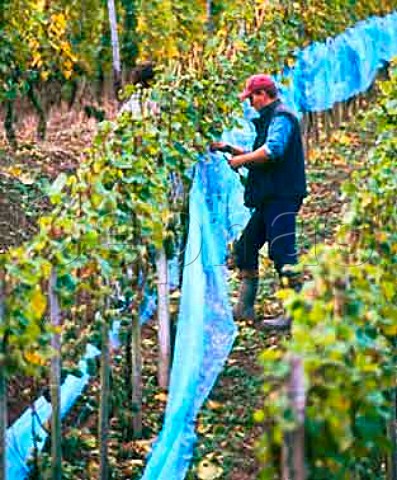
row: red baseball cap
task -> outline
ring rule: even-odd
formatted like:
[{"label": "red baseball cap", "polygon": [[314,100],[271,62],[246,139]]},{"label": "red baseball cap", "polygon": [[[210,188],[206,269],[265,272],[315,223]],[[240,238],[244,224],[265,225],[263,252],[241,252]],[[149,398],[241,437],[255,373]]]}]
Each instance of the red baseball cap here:
[{"label": "red baseball cap", "polygon": [[250,97],[252,93],[262,89],[265,90],[275,89],[276,87],[275,83],[271,76],[263,74],[257,74],[253,75],[247,79],[244,91],[239,95],[239,99],[242,101]]}]

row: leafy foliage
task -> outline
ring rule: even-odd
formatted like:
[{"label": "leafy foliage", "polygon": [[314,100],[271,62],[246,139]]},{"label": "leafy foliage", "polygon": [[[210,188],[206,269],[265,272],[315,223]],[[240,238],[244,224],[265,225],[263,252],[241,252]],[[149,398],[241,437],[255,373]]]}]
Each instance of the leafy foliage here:
[{"label": "leafy foliage", "polygon": [[55,7],[47,9],[44,2],[29,2],[20,1],[6,7],[3,13],[1,35],[1,48],[2,56],[0,60],[0,69],[1,73],[0,94],[1,99],[14,99],[18,93],[27,90],[26,82],[47,81],[49,77],[59,72],[66,78],[70,78],[76,58],[73,52],[68,36],[68,12]]},{"label": "leafy foliage", "polygon": [[[212,139],[233,123],[232,113],[237,107],[236,93],[238,81],[251,72],[261,70],[274,71],[292,60],[294,49],[307,41],[333,34],[361,16],[361,10],[352,16],[337,16],[340,21],[325,27],[318,22],[317,14],[325,6],[321,3],[308,10],[294,5],[286,7],[277,1],[265,9],[256,1],[248,9],[246,2],[223,2],[215,19],[215,30],[211,36],[205,35],[204,5],[179,2],[159,4],[152,18],[154,3],[146,2],[137,21],[141,57],[158,55],[161,65],[151,96],[160,106],[160,115],[135,121],[125,113],[112,123],[103,121],[92,149],[74,176],[58,176],[48,193],[54,207],[53,212],[39,219],[40,230],[30,243],[2,255],[0,268],[5,272],[7,301],[1,333],[8,343],[8,374],[18,369],[32,372],[44,362],[50,332],[46,322],[46,284],[52,267],[57,270],[59,282],[58,292],[64,307],[72,307],[78,290],[89,291],[99,307],[111,292],[109,287],[119,282],[129,295],[136,282],[142,269],[149,280],[153,273],[150,258],[154,249],[175,240],[175,226],[183,212],[181,204],[169,195],[170,179],[174,176],[188,187],[190,167]],[[334,472],[339,464],[352,469],[346,454],[346,448],[355,448],[363,456],[373,448],[365,433],[359,433],[358,443],[352,432],[363,428],[360,420],[364,414],[377,419],[387,403],[387,395],[382,394],[391,384],[391,339],[393,332],[391,300],[393,296],[391,273],[385,265],[377,266],[371,259],[363,269],[330,269],[332,262],[346,260],[344,253],[325,249],[318,254],[321,260],[311,298],[292,298],[291,305],[297,318],[308,319],[297,324],[296,343],[318,327],[318,337],[326,343],[318,348],[328,353],[335,344],[342,350],[332,360],[335,370],[326,370],[328,376],[350,387],[353,394],[374,393],[354,409],[354,422],[350,421],[351,401],[341,407],[347,427],[313,417],[312,424],[333,435],[323,437],[334,456],[322,460],[321,469]],[[82,70],[95,71],[96,60],[106,71],[109,51],[105,2],[89,1],[98,17],[91,17],[84,9],[83,22],[77,13],[78,1],[72,2],[69,7],[63,3],[30,2],[21,0],[15,10],[8,5],[1,19],[2,30],[0,56],[0,98],[10,103],[28,90],[32,82],[46,83],[54,74],[70,79],[78,61]],[[373,202],[385,208],[385,217],[372,217],[385,239],[385,249],[393,260],[395,255],[386,221],[392,211],[388,185],[384,193]],[[314,362],[306,367],[321,380],[316,401],[327,398],[329,410],[339,406],[323,374],[324,366],[312,345]],[[351,286],[343,301],[349,315],[323,331],[323,310],[331,318],[337,317],[333,308],[333,288],[343,290],[347,283]],[[354,235],[355,259],[362,260],[366,250],[360,242],[370,240],[377,246],[377,237]],[[390,165],[389,153],[378,154],[373,162],[389,158],[385,171],[376,170],[380,182]],[[139,266],[134,272],[134,282],[126,283],[126,267]],[[365,232],[370,230],[362,215],[357,215]],[[371,287],[378,297],[367,298],[364,294]],[[340,448],[337,441],[346,432],[347,442]],[[367,309],[375,328],[368,330]],[[393,105],[385,105],[387,116],[393,115]],[[374,199],[370,197],[360,203],[369,206]],[[384,367],[382,376],[375,368],[379,363]],[[159,50],[151,52],[148,47],[159,44]],[[381,439],[380,429],[375,421],[374,428]],[[373,5],[372,13],[384,13]],[[308,347],[307,340],[295,350]],[[282,401],[276,413],[284,412]],[[341,377],[336,377],[337,367],[341,369]],[[385,11],[393,7],[386,2]],[[355,337],[364,339],[355,344]],[[326,280],[329,270],[334,273]]]},{"label": "leafy foliage", "polygon": [[306,416],[307,456],[310,478],[317,479],[335,478],[348,479],[357,474],[359,478],[379,478],[381,461],[387,453],[390,446],[386,431],[386,423],[391,416],[390,391],[395,387],[396,373],[395,368],[396,356],[395,341],[397,330],[396,288],[394,282],[396,267],[396,230],[391,219],[397,218],[394,197],[395,171],[393,164],[396,153],[395,129],[396,125],[395,105],[397,90],[397,77],[395,69],[391,80],[383,85],[384,96],[379,105],[366,120],[375,123],[379,131],[379,139],[376,146],[369,154],[366,169],[355,172],[351,183],[344,185],[345,194],[352,197],[350,209],[345,213],[345,222],[339,232],[339,246],[316,246],[302,262],[313,266],[313,278],[299,294],[286,290],[282,294],[289,312],[294,318],[293,336],[282,349],[265,351],[262,355],[266,376],[264,409],[258,413],[258,419],[267,421],[267,432],[261,443],[261,457],[265,465],[261,479],[275,478],[277,467],[275,452],[280,445],[284,433],[294,428],[295,420],[283,386],[288,373],[288,354],[293,353],[302,356],[307,382],[307,407]]},{"label": "leafy foliage", "polygon": [[[371,0],[352,2],[349,9],[339,0],[328,1],[313,0],[306,2],[272,2],[265,7],[259,2],[243,2],[239,0],[218,0],[211,2],[211,12],[206,11],[207,3],[203,0],[194,3],[181,0],[170,2],[160,2],[154,0],[146,2],[118,2],[117,6],[122,42],[122,61],[128,67],[132,66],[137,56],[158,60],[163,65],[176,58],[188,58],[193,51],[202,51],[205,45],[220,42],[226,49],[243,52],[250,51],[248,63],[254,68],[279,69],[283,62],[292,57],[295,48],[314,41],[319,41],[339,33],[356,22],[371,15],[382,15],[390,12],[395,8],[394,1],[388,0],[378,3]],[[0,98],[14,96],[23,90],[19,77],[29,74],[41,83],[53,78],[68,80],[75,74],[86,76],[93,80],[98,74],[98,62],[102,71],[101,75],[111,72],[111,50],[106,1],[102,0],[58,0],[54,2],[19,0],[15,2],[3,0],[1,4],[1,46],[0,69],[1,75]],[[209,21],[213,25],[212,32],[208,31]]]}]

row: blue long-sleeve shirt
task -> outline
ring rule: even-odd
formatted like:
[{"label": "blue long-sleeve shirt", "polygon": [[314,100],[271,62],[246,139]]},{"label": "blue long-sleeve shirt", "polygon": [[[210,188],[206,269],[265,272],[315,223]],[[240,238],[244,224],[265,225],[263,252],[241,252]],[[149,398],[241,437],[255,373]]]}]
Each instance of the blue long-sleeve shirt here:
[{"label": "blue long-sleeve shirt", "polygon": [[269,157],[263,162],[255,162],[251,165],[247,165],[248,173],[245,188],[245,204],[250,208],[259,208],[265,202],[281,198],[300,199],[306,195],[305,166],[302,140],[298,119],[280,100],[276,100],[259,111],[259,116],[253,120],[256,132],[256,136],[253,146],[253,150],[262,149],[268,151]]},{"label": "blue long-sleeve shirt", "polygon": [[283,155],[290,139],[291,134],[293,127],[292,120],[288,116],[284,115],[281,115],[274,117],[270,124],[267,136],[266,141],[262,148],[265,150],[270,160],[275,160]]}]

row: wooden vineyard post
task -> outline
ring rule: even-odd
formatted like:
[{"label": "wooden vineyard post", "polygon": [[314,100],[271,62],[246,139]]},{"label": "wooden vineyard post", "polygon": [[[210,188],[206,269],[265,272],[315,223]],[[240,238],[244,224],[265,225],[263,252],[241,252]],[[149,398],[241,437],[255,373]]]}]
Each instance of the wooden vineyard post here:
[{"label": "wooden vineyard post", "polygon": [[322,120],[323,118],[322,124],[323,132],[326,139],[329,140],[332,131],[331,120],[331,111],[332,110],[328,109],[323,111]]},{"label": "wooden vineyard post", "polygon": [[[132,421],[133,437],[140,438],[142,434],[142,362],[141,339],[140,309],[144,296],[147,272],[145,266],[140,256],[131,267],[128,275],[132,284],[133,300],[131,307],[131,322],[129,344],[129,352],[128,350],[130,366],[129,370],[131,391],[130,389],[131,408],[133,417]],[[139,229],[136,216],[134,214],[133,219],[134,233],[135,233],[133,242],[135,248],[138,248],[139,242]]]},{"label": "wooden vineyard post", "polygon": [[159,347],[158,370],[158,381],[160,388],[167,389],[169,382],[170,356],[170,323],[169,294],[168,271],[168,263],[164,249],[161,250],[156,261],[158,282],[157,290],[158,296],[158,305],[157,309],[158,315],[158,333]]},{"label": "wooden vineyard post", "polygon": [[334,127],[335,129],[339,129],[341,127],[343,116],[342,107],[342,103],[338,102],[337,102],[334,107]]},{"label": "wooden vineyard post", "polygon": [[140,437],[142,433],[142,365],[141,342],[141,329],[139,315],[139,308],[137,308],[136,312],[132,312],[132,324],[131,347],[132,384],[132,399],[131,397],[133,412],[133,431],[136,438]]},{"label": "wooden vineyard post", "polygon": [[101,356],[100,379],[100,384],[101,388],[100,393],[100,404],[99,423],[98,427],[99,433],[100,474],[100,480],[108,480],[109,476],[108,449],[109,425],[109,412],[110,390],[110,365],[109,342],[109,327],[108,323],[109,317],[109,297],[110,293],[107,290],[106,295],[106,299],[104,303],[105,311],[101,317]]},{"label": "wooden vineyard post", "polygon": [[363,93],[358,96],[358,106],[359,110],[365,110],[367,106],[367,104],[366,93]]},{"label": "wooden vineyard post", "polygon": [[353,116],[355,117],[359,112],[359,97],[357,94],[353,99]]},{"label": "wooden vineyard post", "polygon": [[7,384],[5,367],[6,341],[4,328],[5,324],[5,292],[4,281],[2,272],[0,272],[0,322],[2,333],[0,355],[1,355],[0,364],[0,480],[6,480],[7,476],[6,469],[6,439],[7,417]]},{"label": "wooden vineyard post", "polygon": [[107,0],[111,38],[112,49],[113,57],[113,84],[115,96],[116,99],[119,100],[119,91],[122,85],[121,78],[121,70],[120,51],[118,34],[117,19],[115,1],[113,0]]},{"label": "wooden vineyard post", "polygon": [[61,314],[59,300],[56,291],[57,276],[54,267],[51,272],[49,284],[49,295],[50,315],[51,325],[54,330],[51,342],[53,353],[51,359],[50,389],[51,395],[52,412],[51,423],[51,443],[52,465],[52,480],[61,480],[62,476],[62,448],[61,444],[62,440],[61,423],[60,388],[61,374],[61,336],[59,330],[61,323]]},{"label": "wooden vineyard post", "polygon": [[352,117],[352,107],[353,97],[351,97],[344,103],[345,109],[345,122],[349,122]]},{"label": "wooden vineyard post", "polygon": [[306,401],[304,379],[304,373],[302,359],[296,356],[292,356],[290,360],[291,371],[287,387],[289,397],[295,417],[297,421],[297,426],[295,430],[286,434],[284,440],[282,451],[282,480],[304,480],[306,477],[305,460],[305,444],[304,440],[305,432],[304,428],[305,414],[305,405]]},{"label": "wooden vineyard post", "polygon": [[319,119],[319,113],[317,112],[310,112],[311,119],[311,123],[313,135],[313,140],[317,146],[320,140],[320,136]]},{"label": "wooden vineyard post", "polygon": [[349,118],[349,101],[351,100],[347,100],[342,103],[342,120],[344,123],[348,122]]},{"label": "wooden vineyard post", "polygon": [[209,31],[210,33],[213,29],[212,7],[212,0],[206,0],[206,21],[208,33]]}]

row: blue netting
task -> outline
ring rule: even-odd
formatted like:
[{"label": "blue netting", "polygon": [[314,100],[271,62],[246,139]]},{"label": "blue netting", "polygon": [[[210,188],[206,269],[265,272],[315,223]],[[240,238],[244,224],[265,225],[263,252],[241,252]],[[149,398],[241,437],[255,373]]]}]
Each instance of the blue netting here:
[{"label": "blue netting", "polygon": [[345,101],[358,94],[367,91],[373,82],[380,67],[397,55],[397,11],[384,17],[372,17],[358,23],[333,39],[329,39],[323,43],[314,43],[297,53],[297,62],[295,67],[292,71],[292,89],[298,91],[290,105],[301,111],[322,111],[330,108],[337,102]]},{"label": "blue netting", "polygon": [[[191,191],[189,215],[190,222],[179,318],[169,396],[164,426],[145,473],[143,479],[169,480],[183,478],[188,468],[195,440],[194,423],[198,412],[222,369],[233,343],[236,332],[229,303],[226,270],[227,243],[246,222],[246,213],[236,206],[236,192],[242,195],[242,188],[237,176],[231,170],[222,155],[209,154],[209,160],[199,162],[196,166],[193,186]],[[246,139],[253,139],[249,130]],[[241,131],[236,136],[241,137]]]},{"label": "blue netting", "polygon": [[[195,440],[194,424],[197,413],[210,391],[231,349],[236,332],[228,299],[226,260],[227,243],[234,238],[247,221],[248,213],[243,206],[243,190],[238,177],[228,166],[221,154],[208,154],[208,158],[200,160],[195,168],[195,175],[190,197],[190,221],[188,243],[186,251],[180,313],[169,396],[164,425],[142,480],[182,480],[188,468]],[[314,44],[297,53],[297,63],[293,69],[285,69],[277,79],[286,81],[287,87],[280,83],[283,99],[294,111],[319,111],[329,108],[336,102],[345,101],[358,93],[366,91],[373,81],[378,69],[397,55],[397,11],[383,18],[374,17],[362,22],[333,39]],[[7,472],[9,480],[23,480],[28,474],[26,462],[33,446],[32,430],[41,436],[37,448],[42,448],[47,433],[40,426],[51,416],[51,405],[42,397],[35,402],[35,411],[30,408],[7,431]],[[61,388],[62,415],[66,414],[88,381],[87,359],[98,354],[94,347],[89,346],[80,366],[83,377],[68,376]],[[224,133],[222,139],[232,144],[250,148],[254,137],[254,131],[249,121],[257,114],[245,103],[241,127]],[[155,297],[150,295],[140,318],[144,321],[151,317],[155,307]],[[176,260],[171,267],[171,283],[177,285],[178,266]],[[119,322],[115,322],[110,337],[116,345]]]},{"label": "blue netting", "polygon": [[[43,397],[35,401],[33,407],[29,407],[23,414],[11,427],[7,429],[6,440],[6,458],[7,480],[20,480],[26,478],[29,472],[26,462],[29,457],[31,457],[34,447],[40,452],[43,447],[48,434],[43,427],[50,418],[52,411],[51,404]],[[70,409],[82,392],[89,380],[88,367],[88,360],[99,355],[100,351],[91,345],[87,345],[86,352],[79,364],[79,368],[81,372],[81,376],[68,375],[62,385],[61,390],[61,417],[63,418]],[[36,445],[33,437],[36,436]]]}]

